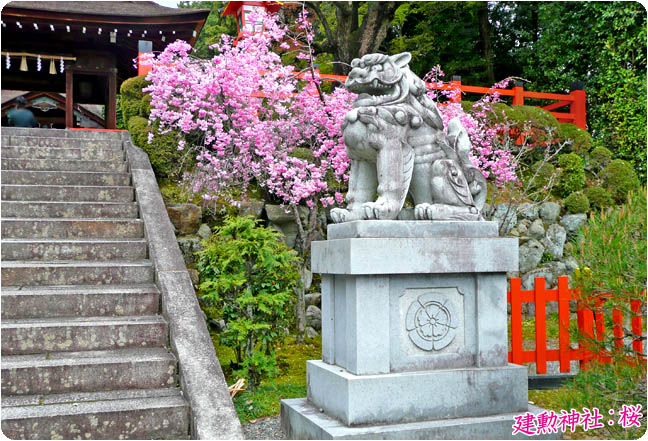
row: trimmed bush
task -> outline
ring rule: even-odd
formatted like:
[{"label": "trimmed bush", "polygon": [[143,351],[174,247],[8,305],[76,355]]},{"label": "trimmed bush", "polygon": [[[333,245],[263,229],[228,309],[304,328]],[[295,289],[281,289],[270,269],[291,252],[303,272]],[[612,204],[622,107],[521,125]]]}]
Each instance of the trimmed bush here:
[{"label": "trimmed bush", "polygon": [[585,185],[585,181],[584,164],[582,159],[577,153],[566,153],[558,156],[558,166],[562,172],[555,188],[557,196],[565,198],[572,193],[583,189]]},{"label": "trimmed bush", "polygon": [[147,119],[140,116],[134,116],[129,119],[127,127],[129,131],[134,143],[148,154],[151,164],[155,173],[158,178],[163,178],[172,177],[180,172],[180,168],[182,152],[177,150],[178,140],[178,135],[175,131],[162,135],[156,135],[150,145],[148,142],[148,136],[151,131]]},{"label": "trimmed bush", "polygon": [[613,198],[618,203],[623,203],[626,201],[628,193],[639,186],[639,181],[636,172],[629,162],[619,159],[615,159],[603,170],[602,174],[605,188],[609,191]]},{"label": "trimmed bush", "polygon": [[560,123],[558,127],[558,131],[557,135],[564,141],[568,140],[572,140],[571,151],[577,152],[582,154],[588,152],[592,147],[593,142],[590,133],[571,123]]},{"label": "trimmed bush", "polygon": [[586,213],[590,208],[590,202],[588,198],[584,193],[579,191],[572,193],[565,199],[564,198],[563,204],[569,213]]},{"label": "trimmed bush", "polygon": [[590,155],[590,164],[593,170],[597,172],[603,169],[608,165],[612,158],[612,152],[607,148],[602,146],[598,146],[591,151]]},{"label": "trimmed bush", "polygon": [[[149,104],[144,104],[143,99],[145,95],[142,91],[143,88],[149,85],[144,76],[138,76],[125,80],[122,84],[120,89],[121,97],[121,109],[125,126],[128,127],[130,119],[135,116],[148,117],[150,107]],[[148,101],[150,104],[150,99]]]},{"label": "trimmed bush", "polygon": [[614,201],[611,194],[605,188],[597,186],[593,186],[585,188],[584,193],[588,199],[592,208],[598,211],[602,208],[607,207],[614,205]]}]

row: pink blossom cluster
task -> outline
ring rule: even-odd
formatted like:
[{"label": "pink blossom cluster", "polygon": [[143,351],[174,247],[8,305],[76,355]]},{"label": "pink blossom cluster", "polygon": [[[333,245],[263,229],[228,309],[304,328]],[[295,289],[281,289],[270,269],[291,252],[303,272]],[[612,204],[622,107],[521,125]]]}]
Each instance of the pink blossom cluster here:
[{"label": "pink blossom cluster", "polygon": [[[191,46],[181,41],[170,44],[155,60],[153,69],[146,78],[152,83],[144,90],[151,95],[150,123],[157,124],[159,134],[178,129],[187,139],[196,139],[196,133],[200,134],[201,143],[196,147],[199,172],[193,191],[214,195],[224,194],[226,189],[233,186],[245,187],[253,180],[287,204],[328,205],[342,202],[343,196],[328,187],[327,178],[333,176],[339,181],[347,179],[348,160],[340,129],[344,118],[356,96],[339,87],[334,93],[319,96],[317,89],[319,78],[310,76],[298,79],[294,67],[283,65],[280,56],[272,50],[274,44],[281,44],[288,30],[268,16],[264,16],[265,32],[246,36],[234,46],[230,36],[223,36],[221,42],[212,46],[216,53],[209,61],[191,57]],[[312,31],[303,14],[299,17],[297,27],[312,39]],[[296,149],[309,149],[312,158],[305,159],[293,155]],[[181,140],[178,148],[185,148],[185,140]]]},{"label": "pink blossom cluster", "polygon": [[501,145],[499,133],[506,130],[505,124],[491,123],[488,119],[494,111],[492,105],[501,101],[498,90],[506,88],[511,80],[507,78],[491,87],[491,93],[485,95],[473,105],[471,113],[465,112],[459,102],[438,103],[440,97],[449,99],[461,91],[438,79],[445,75],[438,65],[423,78],[433,86],[428,91],[428,96],[437,103],[443,119],[445,127],[454,117],[459,117],[470,138],[473,147],[471,158],[473,164],[481,170],[486,178],[494,177],[496,185],[500,186],[517,180],[516,171],[516,164],[510,151]]}]

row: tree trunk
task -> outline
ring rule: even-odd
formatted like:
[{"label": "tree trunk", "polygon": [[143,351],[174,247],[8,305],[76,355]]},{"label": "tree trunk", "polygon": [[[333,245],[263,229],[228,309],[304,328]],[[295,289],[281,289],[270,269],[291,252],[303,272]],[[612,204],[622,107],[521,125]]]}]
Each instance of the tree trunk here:
[{"label": "tree trunk", "polygon": [[357,55],[359,57],[369,53],[373,53],[378,51],[380,46],[386,38],[388,29],[393,19],[394,14],[399,5],[395,2],[369,2],[367,13],[364,17],[360,33],[360,43]]},{"label": "tree trunk", "polygon": [[488,15],[488,3],[483,1],[478,10],[478,14],[479,30],[482,48],[482,54],[484,58],[486,70],[486,80],[489,85],[495,84],[492,49],[491,38],[491,32],[492,34],[491,26]]},{"label": "tree trunk", "polygon": [[331,28],[326,17],[322,12],[317,2],[307,2],[308,8],[314,11],[323,26],[330,47],[336,61],[340,62],[333,65],[334,73],[338,75],[349,75],[351,61],[368,53],[376,52],[387,36],[387,31],[398,6],[397,2],[368,2],[367,13],[363,18],[361,28],[359,13],[361,2],[340,2],[334,2],[336,9],[336,28],[334,32]]}]

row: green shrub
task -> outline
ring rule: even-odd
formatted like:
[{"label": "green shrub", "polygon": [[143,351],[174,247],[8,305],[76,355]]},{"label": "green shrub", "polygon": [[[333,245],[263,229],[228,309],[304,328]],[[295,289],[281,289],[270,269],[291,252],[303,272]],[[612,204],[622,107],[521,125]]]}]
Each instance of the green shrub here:
[{"label": "green shrub", "polygon": [[[504,109],[506,117],[511,123],[521,131],[527,129],[526,134],[528,142],[531,144],[544,143],[552,140],[550,134],[556,130],[559,124],[556,118],[550,112],[538,107],[532,106],[520,106],[516,105]],[[527,126],[527,122],[530,123],[530,127]]]},{"label": "green shrub", "polygon": [[615,159],[609,163],[607,167],[603,170],[602,175],[605,188],[609,191],[613,198],[618,203],[622,203],[626,200],[628,192],[638,187],[639,183],[636,172],[629,162],[619,159]]},{"label": "green shrub", "polygon": [[151,144],[148,143],[148,137],[150,132],[155,133],[148,124],[148,120],[140,116],[134,116],[129,119],[127,127],[134,143],[148,154],[152,167],[155,172],[157,177],[161,179],[174,176],[180,173],[183,153],[177,149],[178,141],[178,136],[177,132],[172,132],[165,134],[155,136]]},{"label": "green shrub", "polygon": [[555,188],[556,196],[565,197],[574,192],[582,190],[585,185],[585,181],[584,164],[582,158],[576,153],[559,154],[558,161],[558,166],[561,170],[560,177]]},{"label": "green shrub", "polygon": [[222,312],[222,318],[226,323],[226,329],[219,335],[221,343],[234,349],[238,370],[237,375],[247,377],[250,391],[254,389],[264,377],[272,376],[277,370],[275,347],[284,340],[294,315],[293,301],[295,288],[300,279],[296,254],[281,241],[279,233],[266,228],[258,227],[251,217],[228,217],[205,244],[205,248],[200,252],[198,265],[202,282],[200,286],[200,297],[203,302],[214,306]]},{"label": "green shrub", "polygon": [[607,207],[614,205],[614,201],[611,195],[605,188],[597,186],[593,186],[585,188],[584,193],[588,199],[592,208],[598,211],[602,208]]},{"label": "green shrub", "polygon": [[562,202],[569,213],[585,213],[589,210],[590,206],[590,202],[587,196],[582,192],[573,192]]},{"label": "green shrub", "polygon": [[130,118],[135,116],[148,117],[149,108],[148,105],[144,105],[143,99],[145,95],[142,91],[143,88],[149,85],[144,76],[138,76],[125,80],[120,87],[121,101],[121,107],[125,126],[128,126]]},{"label": "green shrub", "polygon": [[[586,307],[593,307],[597,300],[604,299],[603,308],[604,316],[609,317],[614,309],[619,309],[625,318],[631,315],[630,302],[638,299],[643,306],[646,301],[646,255],[647,251],[646,230],[646,188],[642,187],[629,193],[627,203],[619,207],[612,208],[590,217],[589,222],[583,227],[580,242],[579,266],[574,273],[575,288],[579,289],[582,294],[580,300],[584,302]],[[613,331],[609,326],[600,340],[588,342],[596,346],[595,353],[605,349],[615,350],[614,356],[623,359],[632,353],[632,347],[615,349]],[[641,338],[641,331],[632,338]]]},{"label": "green shrub", "polygon": [[568,140],[572,140],[571,151],[577,152],[581,154],[588,152],[592,147],[592,143],[593,143],[591,135],[586,131],[572,123],[559,123],[557,136],[558,135],[560,139],[564,141]]},{"label": "green shrub", "polygon": [[598,172],[605,168],[608,165],[612,158],[612,152],[607,148],[602,146],[598,146],[592,150],[589,156],[591,168],[596,172]]}]

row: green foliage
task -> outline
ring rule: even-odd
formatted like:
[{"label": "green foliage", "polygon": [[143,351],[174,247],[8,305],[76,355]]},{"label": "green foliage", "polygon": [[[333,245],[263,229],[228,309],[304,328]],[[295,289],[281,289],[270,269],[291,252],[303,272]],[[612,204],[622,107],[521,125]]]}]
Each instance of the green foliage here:
[{"label": "green foliage", "polygon": [[604,146],[598,146],[592,150],[589,156],[591,166],[594,171],[598,172],[607,167],[612,158],[612,152]]},{"label": "green foliage", "polygon": [[582,155],[587,152],[592,148],[593,141],[591,135],[586,131],[571,123],[560,123],[558,126],[558,135],[561,140],[571,140],[571,150]]},{"label": "green foliage", "polygon": [[613,198],[618,203],[623,203],[626,199],[628,192],[638,187],[639,184],[637,176],[631,165],[627,162],[621,159],[617,159],[610,162],[608,166],[603,170],[602,175],[604,186],[609,191]]},{"label": "green foliage", "polygon": [[148,117],[149,109],[142,101],[145,95],[141,90],[149,84],[145,79],[145,76],[138,76],[127,79],[123,82],[120,89],[121,97],[120,103],[124,124],[127,128],[132,117],[138,116],[146,118]]},{"label": "green foliage", "polygon": [[[575,283],[582,293],[582,300],[591,306],[596,299],[605,298],[604,308],[606,317],[610,314],[612,309],[620,309],[627,318],[631,299],[639,299],[645,304],[646,271],[646,189],[644,187],[629,194],[627,203],[620,207],[611,208],[590,218],[588,224],[583,227],[580,243],[579,268],[575,271],[574,278]],[[612,346],[613,336],[608,328],[606,336],[600,344]]]},{"label": "green foliage", "polygon": [[561,197],[566,197],[572,193],[583,189],[585,185],[584,163],[581,157],[575,153],[566,153],[558,156],[558,166],[561,171],[560,177],[555,188],[556,194]]},{"label": "green foliage", "polygon": [[540,263],[546,263],[554,261],[554,256],[550,253],[545,251],[541,257]]},{"label": "green foliage", "polygon": [[155,136],[151,144],[148,143],[148,139],[149,133],[155,133],[148,124],[148,120],[140,116],[134,116],[129,119],[127,127],[129,131],[134,143],[148,154],[152,167],[157,177],[161,179],[172,177],[176,177],[180,174],[185,154],[177,149],[178,141],[178,136],[177,132],[172,132],[165,134]]},{"label": "green foliage", "polygon": [[277,371],[275,348],[283,340],[292,321],[294,290],[299,280],[296,254],[281,241],[277,232],[266,228],[258,227],[252,218],[228,217],[223,226],[217,229],[200,253],[198,265],[202,282],[200,286],[202,301],[219,309],[228,327],[219,335],[221,343],[234,349],[238,366],[237,374],[247,378],[251,390],[259,385],[262,379],[274,375]]},{"label": "green foliage", "polygon": [[[631,161],[641,177],[645,179],[646,157],[646,9],[639,2],[607,2],[503,2],[495,7],[500,13],[498,31],[511,36],[507,56],[523,71],[518,74],[532,81],[529,87],[537,91],[569,91],[571,82],[577,80],[584,81],[587,100],[588,131],[610,149],[617,157]],[[528,14],[520,14],[522,6]],[[497,57],[502,51],[496,50]]]},{"label": "green foliage", "polygon": [[582,192],[578,191],[578,192],[571,193],[568,197],[564,199],[563,203],[565,207],[569,213],[585,213],[589,211],[590,207],[590,202],[587,196]]},{"label": "green foliage", "polygon": [[407,51],[411,52],[413,57],[409,67],[421,77],[437,64],[449,75],[460,75],[464,84],[487,85],[494,83],[491,70],[489,79],[489,61],[480,44],[482,40],[479,32],[480,13],[486,12],[486,2],[402,2],[396,11],[392,26],[393,37],[389,43],[389,54]]},{"label": "green foliage", "polygon": [[121,95],[117,93],[116,98],[116,129],[121,130],[125,130],[126,126],[124,120],[121,102]]},{"label": "green foliage", "polygon": [[597,186],[587,187],[584,191],[584,193],[587,197],[590,203],[591,207],[597,211],[603,208],[612,206],[614,203],[612,196],[605,188]]}]

